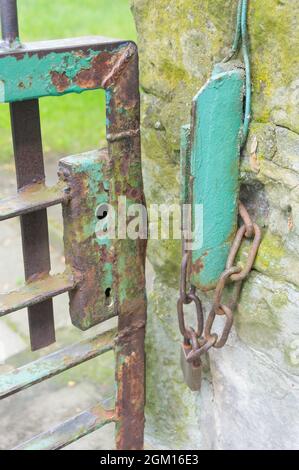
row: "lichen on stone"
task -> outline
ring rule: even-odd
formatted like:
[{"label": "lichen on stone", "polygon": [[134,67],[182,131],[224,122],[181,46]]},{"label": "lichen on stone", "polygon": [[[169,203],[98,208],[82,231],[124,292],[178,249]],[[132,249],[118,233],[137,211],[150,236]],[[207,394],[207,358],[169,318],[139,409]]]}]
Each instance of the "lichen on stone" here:
[{"label": "lichen on stone", "polygon": [[[154,299],[150,296],[150,320],[147,334],[149,391],[148,416],[150,427],[159,441],[183,446],[189,431],[188,423],[198,419],[198,429],[192,435],[193,448],[278,448],[299,448],[297,425],[288,435],[281,432],[281,422],[294,423],[294,413],[299,423],[298,413],[293,407],[299,400],[297,393],[298,352],[299,258],[299,79],[299,65],[296,52],[299,46],[299,2],[295,0],[250,0],[248,20],[251,56],[253,101],[251,129],[247,145],[242,154],[240,172],[241,198],[263,231],[263,240],[251,274],[244,284],[233,332],[226,348],[210,352],[211,372],[208,387],[206,381],[194,411],[194,401],[186,398],[186,389],[182,383],[178,359],[175,355],[178,348],[178,332],[175,303],[177,294],[180,257],[179,243],[154,241],[149,243],[149,254],[156,276]],[[234,31],[237,2],[232,0],[131,0],[137,28],[140,55],[142,99],[142,136],[145,186],[148,203],[175,202],[179,200],[179,169],[180,127],[190,122],[191,101],[210,76],[213,66],[228,53]],[[245,264],[251,241],[245,241],[237,261]],[[208,311],[211,295],[200,294]],[[174,439],[162,435],[167,423]],[[257,145],[252,153],[254,139]]]}]

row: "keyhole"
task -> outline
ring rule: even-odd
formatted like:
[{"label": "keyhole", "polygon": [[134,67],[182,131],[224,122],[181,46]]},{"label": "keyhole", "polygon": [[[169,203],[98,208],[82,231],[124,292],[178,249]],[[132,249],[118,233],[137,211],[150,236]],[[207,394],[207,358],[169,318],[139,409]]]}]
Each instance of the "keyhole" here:
[{"label": "keyhole", "polygon": [[108,209],[108,204],[104,203],[97,208],[96,217],[99,219],[97,220],[102,220],[107,217],[109,208]]},{"label": "keyhole", "polygon": [[[96,214],[97,219],[101,221],[107,218],[108,214],[108,210],[109,210],[108,204],[104,203],[105,204],[101,204],[97,209]],[[103,226],[103,231],[106,232],[107,232],[107,225],[105,224],[104,228]]]},{"label": "keyhole", "polygon": [[109,211],[103,211],[103,213],[98,215],[97,216],[98,219],[101,220],[103,220],[106,216],[107,218],[108,212]]}]

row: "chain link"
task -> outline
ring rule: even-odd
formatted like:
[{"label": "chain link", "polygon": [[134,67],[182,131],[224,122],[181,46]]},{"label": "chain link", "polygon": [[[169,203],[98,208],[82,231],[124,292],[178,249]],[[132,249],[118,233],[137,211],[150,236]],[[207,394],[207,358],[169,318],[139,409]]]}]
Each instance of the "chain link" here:
[{"label": "chain link", "polygon": [[[237,232],[227,259],[226,268],[219,279],[215,289],[213,304],[204,325],[204,318],[202,304],[196,293],[196,289],[193,285],[187,293],[187,286],[188,270],[191,252],[183,251],[183,255],[181,267],[180,296],[177,303],[178,318],[180,331],[184,339],[184,344],[191,347],[186,359],[194,365],[198,365],[202,354],[206,353],[211,348],[222,348],[226,343],[233,324],[233,310],[236,308],[241,289],[242,283],[252,269],[261,241],[261,231],[257,224],[253,223],[244,205],[239,201],[239,213],[243,223]],[[249,251],[246,264],[243,268],[235,264],[235,258],[244,239],[253,239],[251,247]],[[196,330],[185,325],[185,318],[184,305],[192,303],[195,305],[197,325]],[[223,291],[227,284],[233,282],[235,285],[234,294],[228,306],[222,302]],[[212,332],[213,325],[217,316],[225,317],[225,321],[224,326],[220,335]]]}]

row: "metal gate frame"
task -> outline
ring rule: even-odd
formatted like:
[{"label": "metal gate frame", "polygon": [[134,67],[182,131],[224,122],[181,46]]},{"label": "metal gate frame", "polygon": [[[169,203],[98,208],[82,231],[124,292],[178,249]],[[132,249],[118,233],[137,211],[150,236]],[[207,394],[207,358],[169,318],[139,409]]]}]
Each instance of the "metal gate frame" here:
[{"label": "metal gate frame", "polygon": [[[4,42],[0,48],[0,101],[10,104],[18,189],[16,194],[0,202],[0,221],[19,216],[21,221],[24,260],[26,281],[25,285],[16,291],[0,295],[0,317],[28,306],[32,349],[38,349],[55,341],[52,298],[64,292],[81,292],[84,281],[84,274],[78,278],[74,265],[62,275],[50,275],[50,261],[46,207],[61,203],[65,208],[74,195],[63,181],[50,189],[45,184],[38,101],[43,96],[60,96],[66,93],[102,88],[106,91],[106,121],[109,163],[112,167],[110,186],[110,203],[117,206],[118,196],[126,196],[129,204],[144,203],[141,164],[140,135],[140,112],[138,54],[137,46],[129,41],[121,41],[98,37],[19,44],[18,35],[16,0],[1,0],[2,14],[2,31]],[[116,357],[115,379],[117,387],[115,410],[106,410],[97,405],[21,445],[15,449],[59,449],[110,422],[116,422],[116,449],[142,449],[144,428],[144,341],[146,318],[145,272],[145,240],[117,239],[113,245],[113,291],[114,314],[99,315],[99,322],[117,314],[119,319],[117,328],[41,358],[0,377],[0,399],[4,398],[113,349]]]}]

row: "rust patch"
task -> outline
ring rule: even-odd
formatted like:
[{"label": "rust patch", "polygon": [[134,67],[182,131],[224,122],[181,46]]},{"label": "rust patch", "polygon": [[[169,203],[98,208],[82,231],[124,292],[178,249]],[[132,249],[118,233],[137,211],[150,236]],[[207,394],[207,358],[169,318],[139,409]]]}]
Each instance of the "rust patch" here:
[{"label": "rust patch", "polygon": [[67,77],[65,73],[61,73],[54,71],[53,71],[49,74],[51,74],[51,79],[53,84],[57,90],[57,91],[61,93],[65,91],[70,85],[70,81],[68,77]]},{"label": "rust patch", "polygon": [[91,62],[91,66],[89,69],[81,70],[77,75],[75,79],[75,83],[81,88],[90,89],[101,87],[104,79],[111,69],[112,64],[110,63],[115,60],[115,56],[110,54],[106,52],[107,53],[102,53],[94,57]]},{"label": "rust patch", "polygon": [[290,214],[288,217],[288,230],[291,231],[294,229],[294,223],[292,215]]},{"label": "rust patch", "polygon": [[93,68],[92,68],[81,71],[77,75],[75,80],[76,86],[77,84],[80,88],[87,89],[98,88],[100,85],[100,81],[98,76]]},{"label": "rust patch", "polygon": [[127,64],[135,50],[133,46],[130,46],[123,50],[117,54],[112,54],[108,52],[103,52],[92,59],[90,68],[79,72],[74,80],[77,86],[84,89],[107,88],[113,85],[124,71]]},{"label": "rust patch", "polygon": [[206,257],[208,253],[206,251],[203,255],[192,264],[192,272],[195,274],[199,274],[202,269],[204,268],[203,258],[205,255]]},{"label": "rust patch", "polygon": [[138,202],[143,201],[143,188],[141,187],[133,187],[128,184],[127,184],[124,192],[124,188],[119,188],[118,186],[119,191],[117,191],[117,195],[122,194],[126,193],[124,194],[130,199]]},{"label": "rust patch", "polygon": [[121,166],[120,171],[122,176],[126,176],[128,174],[130,166],[130,156],[128,155],[124,155],[124,157],[121,162]]},{"label": "rust patch", "polygon": [[122,194],[122,187],[120,182],[118,180],[115,184],[115,193],[117,196]]},{"label": "rust patch", "polygon": [[122,353],[119,358],[120,363],[118,368],[117,381],[119,385],[118,394],[118,398],[116,406],[116,414],[118,421],[117,425],[116,442],[117,449],[134,450],[139,450],[143,448],[144,416],[143,410],[144,406],[144,359],[142,341],[143,343],[143,337],[141,332],[141,336],[137,334],[131,344],[122,349]]}]

